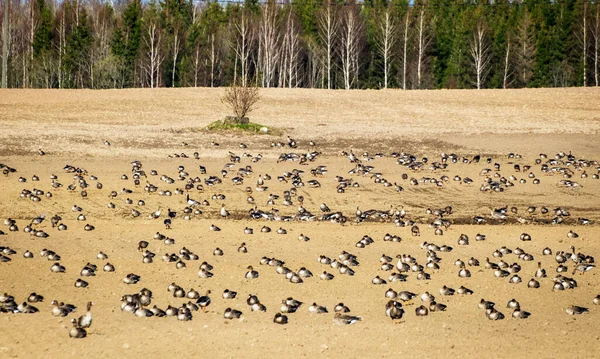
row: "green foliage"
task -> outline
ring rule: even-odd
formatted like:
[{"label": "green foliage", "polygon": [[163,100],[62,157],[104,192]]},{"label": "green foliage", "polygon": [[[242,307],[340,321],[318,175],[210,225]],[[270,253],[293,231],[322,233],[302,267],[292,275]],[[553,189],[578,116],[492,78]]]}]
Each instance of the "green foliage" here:
[{"label": "green foliage", "polygon": [[132,0],[125,9],[119,25],[114,31],[111,41],[111,51],[113,55],[119,58],[124,68],[124,86],[130,86],[133,82],[133,77],[141,43],[141,30],[142,6],[140,0]]},{"label": "green foliage", "polygon": [[81,87],[85,86],[82,79],[84,73],[87,69],[90,61],[90,48],[93,40],[91,30],[89,27],[85,8],[82,7],[79,15],[79,24],[75,26],[67,38],[66,42],[65,57],[64,64],[66,71],[72,75],[68,80],[68,84],[73,87]]},{"label": "green foliage", "polygon": [[39,15],[38,25],[35,30],[33,44],[34,56],[39,56],[42,52],[50,51],[52,47],[53,33],[53,22],[51,9],[47,6],[44,0],[37,0],[36,4]]}]

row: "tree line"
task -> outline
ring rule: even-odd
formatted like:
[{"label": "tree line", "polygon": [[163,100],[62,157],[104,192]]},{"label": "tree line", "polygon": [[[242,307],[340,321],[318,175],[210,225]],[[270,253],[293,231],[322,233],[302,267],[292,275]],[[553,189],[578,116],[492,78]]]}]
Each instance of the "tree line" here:
[{"label": "tree line", "polygon": [[264,87],[296,87],[338,89],[385,88],[419,89],[440,88],[500,88],[586,86],[599,86],[600,5],[598,0],[365,0],[361,2],[328,0],[295,0],[283,2],[250,0],[243,1],[133,0],[1,0],[2,87],[25,88],[53,88],[210,87],[249,83]]}]

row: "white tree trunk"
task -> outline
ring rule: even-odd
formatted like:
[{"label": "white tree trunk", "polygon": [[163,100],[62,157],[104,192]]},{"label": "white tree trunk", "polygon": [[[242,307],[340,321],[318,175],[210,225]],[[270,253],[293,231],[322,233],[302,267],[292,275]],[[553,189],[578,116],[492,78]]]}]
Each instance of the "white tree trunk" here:
[{"label": "white tree trunk", "polygon": [[331,0],[328,0],[326,6],[319,19],[319,34],[326,47],[325,55],[326,57],[324,62],[327,78],[327,88],[332,89],[332,66],[333,44],[335,36],[336,36],[339,24],[335,15]]},{"label": "white tree trunk", "polygon": [[198,76],[200,69],[200,42],[198,41],[196,45],[196,47],[194,55],[194,87],[198,87]]},{"label": "white tree trunk", "polygon": [[600,71],[599,66],[599,55],[600,49],[599,51],[600,39],[600,5],[596,2],[596,14],[595,21],[592,34],[593,34],[595,46],[594,44],[594,70],[595,86],[598,87],[600,79],[599,72]]},{"label": "white tree trunk", "polygon": [[476,88],[481,89],[486,75],[491,57],[489,52],[490,48],[489,42],[487,38],[487,31],[483,22],[479,21],[476,29],[474,33],[470,48],[471,55],[476,76]]},{"label": "white tree trunk", "polygon": [[1,81],[0,88],[7,88],[8,69],[9,43],[9,18],[10,4],[9,0],[5,0],[4,9],[3,23],[2,30],[2,70]]},{"label": "white tree trunk", "polygon": [[421,8],[420,13],[419,19],[418,36],[418,47],[417,70],[417,84],[418,88],[421,88],[422,78],[422,68],[424,56],[426,48],[426,42],[425,29],[424,18],[425,12],[424,8]]},{"label": "white tree trunk", "polygon": [[509,35],[507,38],[506,52],[505,55],[504,73],[503,78],[503,89],[506,89],[508,86],[509,69],[510,51],[511,44],[510,40],[511,40]]},{"label": "white tree trunk", "polygon": [[66,38],[65,35],[66,30],[65,19],[65,13],[64,8],[61,14],[61,18],[59,28],[59,53],[58,76],[58,82],[59,88],[63,89],[63,76],[62,72],[63,64],[63,58],[65,47]]},{"label": "white tree trunk", "polygon": [[176,29],[174,34],[173,51],[173,57],[172,78],[172,87],[176,87],[175,86],[176,68],[177,60],[180,49],[180,41],[177,30]]},{"label": "white tree trunk", "polygon": [[402,84],[403,90],[406,90],[406,85],[407,63],[407,52],[408,36],[409,22],[410,16],[409,18],[410,9],[407,9],[406,13],[405,24],[404,32],[403,53],[403,73]]},{"label": "white tree trunk", "polygon": [[261,22],[259,29],[259,43],[260,48],[259,55],[259,61],[261,65],[262,79],[262,83],[263,87],[270,87],[274,84],[274,80],[276,68],[278,62],[279,54],[278,48],[280,40],[280,36],[277,27],[278,18],[275,6],[267,2],[263,5],[262,10]]},{"label": "white tree trunk", "polygon": [[357,80],[358,82],[358,70],[359,66],[358,61],[358,56],[360,51],[359,46],[359,36],[361,29],[361,25],[358,16],[352,8],[347,7],[344,16],[343,27],[341,32],[340,51],[340,58],[342,65],[342,70],[344,81],[344,88],[348,91]]},{"label": "white tree trunk", "polygon": [[236,56],[239,59],[241,71],[241,76],[242,86],[246,87],[248,78],[248,68],[249,64],[250,50],[252,42],[252,35],[251,31],[247,17],[248,17],[245,10],[242,10],[241,15],[241,19],[235,22],[235,28],[238,36],[237,37],[236,46],[235,50]]},{"label": "white tree trunk", "polygon": [[393,18],[392,18],[390,9],[387,8],[379,25],[379,33],[377,37],[377,47],[384,61],[384,83],[383,88],[387,90],[388,86],[389,68],[391,64],[392,50],[394,49],[396,41],[396,35],[397,29]]},{"label": "white tree trunk", "polygon": [[583,25],[583,87],[587,87],[587,46],[588,48],[587,41],[587,2],[588,1],[584,0],[583,15],[583,22],[582,27]]},{"label": "white tree trunk", "polygon": [[283,88],[287,85],[288,88],[297,87],[298,83],[297,76],[299,52],[299,35],[292,18],[292,13],[290,10],[286,22],[286,30],[283,41],[283,63],[281,68],[280,83]]},{"label": "white tree trunk", "polygon": [[159,87],[160,79],[160,66],[162,62],[160,51],[161,34],[156,23],[151,23],[148,27],[146,36],[144,36],[144,40],[148,49],[147,52],[147,61],[146,70],[151,88]]},{"label": "white tree trunk", "polygon": [[211,87],[214,87],[214,80],[215,64],[216,60],[215,47],[215,35],[214,33],[210,35],[211,51],[210,59],[211,67],[211,73],[210,77],[211,81]]}]

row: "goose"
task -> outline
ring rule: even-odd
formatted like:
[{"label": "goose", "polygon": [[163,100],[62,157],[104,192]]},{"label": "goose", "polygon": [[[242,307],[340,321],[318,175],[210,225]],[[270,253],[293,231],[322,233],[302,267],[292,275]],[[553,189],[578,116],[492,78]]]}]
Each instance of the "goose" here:
[{"label": "goose", "polygon": [[385,297],[389,299],[395,299],[398,295],[398,293],[391,288],[389,288],[385,293]]},{"label": "goose", "polygon": [[230,289],[225,289],[222,296],[223,296],[224,299],[232,299],[236,298],[237,294],[237,292],[229,290]]},{"label": "goose", "polygon": [[237,251],[240,253],[247,253],[248,251],[246,245],[245,241],[244,243],[243,241],[239,247],[238,247]]},{"label": "goose", "polygon": [[322,280],[332,280],[334,277],[334,275],[329,273],[325,271],[319,275],[319,278]]},{"label": "goose", "polygon": [[518,319],[526,319],[531,315],[529,312],[522,310],[521,310],[520,306],[516,306],[518,307],[515,307],[513,313],[512,312],[512,317]]},{"label": "goose", "polygon": [[84,288],[88,287],[89,283],[84,280],[80,278],[78,278],[75,282],[74,286],[77,288]]},{"label": "goose", "polygon": [[495,321],[504,319],[504,314],[498,311],[494,308],[493,307],[491,308],[486,310],[486,317],[491,320]]},{"label": "goose", "polygon": [[253,279],[258,278],[259,274],[258,272],[254,270],[252,266],[248,266],[247,268],[247,272],[245,274],[245,278],[248,279]]},{"label": "goose", "polygon": [[430,312],[434,312],[445,311],[447,307],[446,305],[441,303],[437,303],[436,301],[432,301],[429,305],[429,310]]},{"label": "goose", "polygon": [[435,300],[435,297],[431,294],[428,292],[422,293],[420,297],[423,302],[430,302]]},{"label": "goose", "polygon": [[349,325],[354,324],[363,319],[359,316],[353,316],[339,313],[338,311],[334,316],[333,323],[337,325]]},{"label": "goose", "polygon": [[51,303],[52,307],[52,315],[58,317],[64,317],[71,313],[71,312],[75,310],[73,308],[72,310],[70,305],[62,305],[55,300],[54,299]]},{"label": "goose", "polygon": [[528,288],[531,288],[536,289],[540,287],[540,283],[536,280],[532,278],[528,283]]},{"label": "goose", "polygon": [[495,305],[495,303],[490,301],[487,301],[483,299],[481,299],[478,305],[479,308],[482,309],[486,309],[486,310],[494,307]]},{"label": "goose", "polygon": [[464,263],[461,267],[461,269],[459,271],[458,276],[462,278],[467,278],[471,277],[471,274],[469,270],[465,268]]},{"label": "goose", "polygon": [[186,193],[186,203],[191,206],[195,206],[200,205],[200,202],[197,201],[190,198],[188,193],[187,195]]},{"label": "goose", "polygon": [[450,296],[454,295],[455,291],[453,288],[448,287],[444,285],[440,290],[440,293],[441,295]]},{"label": "goose", "polygon": [[113,272],[115,271],[115,267],[111,263],[107,263],[103,266],[103,270],[106,272]]},{"label": "goose", "polygon": [[78,338],[76,339],[82,338],[86,338],[87,334],[86,330],[80,327],[79,326],[76,320],[77,319],[72,318],[71,322],[73,326],[69,332],[69,336],[72,338]]},{"label": "goose", "polygon": [[538,269],[536,270],[535,277],[538,278],[545,278],[547,274],[545,269],[541,268],[541,262],[538,262]]},{"label": "goose", "polygon": [[192,320],[193,317],[190,309],[189,308],[185,308],[181,307],[183,308],[179,308],[177,315],[177,319],[180,321],[188,321]]},{"label": "goose", "polygon": [[426,316],[430,313],[429,312],[428,308],[423,305],[420,306],[416,308],[415,307],[415,312],[416,316]]},{"label": "goose", "polygon": [[154,314],[152,315],[158,317],[162,317],[166,316],[166,312],[163,310],[159,308],[155,305],[149,310]]},{"label": "goose", "polygon": [[517,299],[512,298],[514,299],[509,300],[507,304],[507,308],[511,309],[515,309],[519,307],[520,307],[520,305],[518,301],[515,300]]},{"label": "goose", "polygon": [[93,305],[93,301],[92,303],[91,301],[87,303],[87,312],[83,315],[78,318],[77,322],[79,327],[82,328],[88,328],[91,326],[92,322],[92,316],[91,309]]},{"label": "goose", "polygon": [[127,284],[134,284],[138,283],[141,278],[141,277],[135,274],[131,273],[130,273],[126,275],[126,276],[123,280],[124,283]]},{"label": "goose", "polygon": [[55,273],[64,273],[66,269],[66,268],[59,263],[58,262],[51,266],[51,271]]},{"label": "goose", "polygon": [[34,303],[43,302],[44,298],[44,297],[34,292],[28,296],[27,301],[30,303]]},{"label": "goose", "polygon": [[584,273],[589,271],[595,267],[595,265],[583,263],[580,263],[573,269],[572,274],[573,275],[578,271],[582,274],[580,275],[584,275]]},{"label": "goose", "polygon": [[243,314],[241,311],[233,309],[229,307],[225,309],[224,316],[225,319],[239,319],[242,315]]},{"label": "goose", "polygon": [[404,310],[401,303],[397,301],[393,300],[390,300],[386,305],[386,311],[385,309],[386,316],[388,316],[395,324],[400,322],[404,314]]},{"label": "goose", "polygon": [[[201,309],[202,312],[205,312],[207,307],[209,306],[211,302],[211,297],[210,299],[209,294],[212,292],[209,290],[207,290],[205,295],[199,297],[196,302]],[[225,299],[225,294],[224,297]]]},{"label": "goose", "polygon": [[337,313],[345,313],[350,312],[350,310],[347,306],[340,302],[334,307],[334,311]]},{"label": "goose", "polygon": [[228,216],[229,218],[230,212],[225,209],[225,205],[223,204],[222,204],[220,212],[221,217],[227,218]]},{"label": "goose", "polygon": [[280,313],[276,313],[273,321],[274,323],[283,325],[288,323],[288,318],[287,316]]},{"label": "goose", "polygon": [[308,309],[310,313],[317,314],[329,313],[326,307],[318,305],[315,303],[313,303]]},{"label": "goose", "polygon": [[565,312],[570,315],[575,315],[584,314],[589,312],[589,309],[587,308],[574,305],[571,306],[565,309]]}]

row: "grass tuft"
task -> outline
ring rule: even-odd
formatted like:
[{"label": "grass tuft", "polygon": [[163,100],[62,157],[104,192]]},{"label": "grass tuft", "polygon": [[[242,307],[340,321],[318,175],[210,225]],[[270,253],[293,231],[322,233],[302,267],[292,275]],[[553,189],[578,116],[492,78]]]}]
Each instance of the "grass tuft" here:
[{"label": "grass tuft", "polygon": [[[250,122],[246,124],[225,124],[222,120],[218,120],[211,123],[207,126],[207,130],[217,132],[237,132],[251,134],[267,135],[280,136],[284,133],[282,130],[277,128],[266,126],[256,123]],[[264,127],[265,127],[269,130],[265,133],[259,130]]]}]

